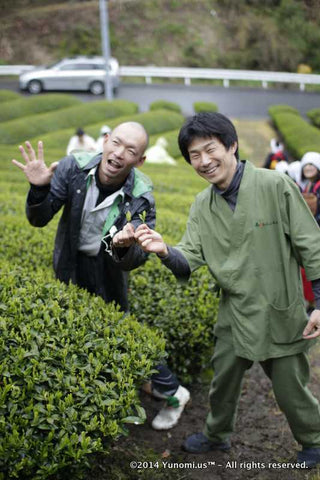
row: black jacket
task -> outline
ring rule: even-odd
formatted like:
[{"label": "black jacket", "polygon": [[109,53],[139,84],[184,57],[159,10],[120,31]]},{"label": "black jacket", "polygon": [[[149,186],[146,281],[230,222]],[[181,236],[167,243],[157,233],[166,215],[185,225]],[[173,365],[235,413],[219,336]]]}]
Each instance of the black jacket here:
[{"label": "black jacket", "polygon": [[[81,162],[73,155],[65,157],[60,161],[52,179],[49,190],[44,199],[38,205],[31,201],[32,193],[28,193],[26,208],[27,217],[32,226],[41,227],[46,225],[60,209],[64,205],[64,209],[60,219],[56,235],[53,259],[54,268],[57,278],[66,283],[77,283],[76,275],[79,235],[81,224],[81,217],[87,189],[88,172],[100,162],[103,155],[99,154],[90,159],[88,163],[81,166]],[[124,185],[124,198],[118,206],[119,211],[117,216],[111,223],[120,231],[127,222],[126,212],[130,211],[132,218],[131,222],[136,228],[141,222],[138,214],[147,211],[146,222],[153,229],[155,225],[155,202],[151,192],[152,188],[149,179],[142,174],[136,169],[132,169]],[[106,258],[109,271],[104,272],[112,286],[117,281],[126,286],[126,281],[120,281],[125,275],[124,270],[131,270],[141,265],[146,260],[147,256],[138,246],[134,245],[127,249],[121,249],[122,258],[117,257],[117,262],[106,252],[102,253]],[[127,299],[127,293],[123,286],[122,291],[123,300]],[[121,298],[112,298],[121,305]]]}]

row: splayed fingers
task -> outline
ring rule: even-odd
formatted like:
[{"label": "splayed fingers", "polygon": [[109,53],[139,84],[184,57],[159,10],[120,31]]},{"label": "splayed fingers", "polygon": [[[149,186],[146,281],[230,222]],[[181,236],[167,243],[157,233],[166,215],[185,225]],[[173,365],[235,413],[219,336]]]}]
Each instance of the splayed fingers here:
[{"label": "splayed fingers", "polygon": [[50,167],[47,167],[44,161],[44,152],[42,140],[38,142],[38,152],[37,154],[29,141],[25,141],[26,149],[21,145],[19,146],[19,150],[23,159],[25,163],[21,163],[15,159],[12,160],[12,163],[23,171],[27,179],[31,184],[41,186],[50,184],[51,179],[53,175],[54,171],[58,164],[58,162],[54,162]]}]

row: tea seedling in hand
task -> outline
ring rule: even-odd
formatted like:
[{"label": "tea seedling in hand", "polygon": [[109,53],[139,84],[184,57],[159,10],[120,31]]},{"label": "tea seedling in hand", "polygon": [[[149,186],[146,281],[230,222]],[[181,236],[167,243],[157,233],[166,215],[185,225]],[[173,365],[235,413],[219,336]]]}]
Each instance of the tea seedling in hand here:
[{"label": "tea seedling in hand", "polygon": [[142,222],[142,223],[146,223],[146,211],[144,210],[140,215],[139,213],[139,217]]}]

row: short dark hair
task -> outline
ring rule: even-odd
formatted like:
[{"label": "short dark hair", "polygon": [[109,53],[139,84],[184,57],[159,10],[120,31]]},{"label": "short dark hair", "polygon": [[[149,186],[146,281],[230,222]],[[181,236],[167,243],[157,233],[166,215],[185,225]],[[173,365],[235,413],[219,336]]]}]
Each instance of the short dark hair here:
[{"label": "short dark hair", "polygon": [[[202,112],[193,116],[186,120],[179,133],[178,142],[180,150],[183,156],[188,163],[191,163],[188,149],[190,145],[195,138],[208,138],[215,137],[228,149],[236,142],[238,143],[238,138],[236,130],[233,124],[227,117],[220,113],[212,112]],[[239,159],[238,145],[235,154],[236,158]]]},{"label": "short dark hair", "polygon": [[78,136],[80,136],[84,135],[85,132],[84,131],[82,128],[78,128],[76,132],[77,137]]}]

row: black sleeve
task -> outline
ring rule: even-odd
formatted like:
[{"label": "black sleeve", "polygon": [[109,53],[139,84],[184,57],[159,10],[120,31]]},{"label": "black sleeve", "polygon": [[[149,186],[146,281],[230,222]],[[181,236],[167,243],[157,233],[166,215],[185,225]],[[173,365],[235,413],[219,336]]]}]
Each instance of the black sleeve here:
[{"label": "black sleeve", "polygon": [[191,272],[188,261],[182,253],[177,249],[173,247],[167,246],[168,250],[168,255],[165,257],[159,257],[164,265],[171,270],[174,275],[179,279],[187,280],[190,276]]},{"label": "black sleeve", "polygon": [[28,201],[29,205],[36,205],[41,203],[44,201],[50,190],[50,184],[43,186],[38,186],[30,184],[30,188],[28,197]]},{"label": "black sleeve", "polygon": [[315,308],[320,310],[320,279],[315,279],[317,280],[312,280],[311,285],[312,283],[312,289],[314,294],[316,306],[317,307]]},{"label": "black sleeve", "polygon": [[73,157],[69,156],[62,159],[55,170],[50,185],[42,187],[31,185],[27,198],[26,205],[26,214],[30,224],[36,227],[42,227],[48,224],[48,223],[66,202],[68,198],[69,179],[71,178],[72,171],[75,161]]},{"label": "black sleeve", "polygon": [[272,154],[268,154],[268,155],[265,160],[265,162],[263,166],[263,168],[269,169],[270,167],[271,162],[271,158]]}]

